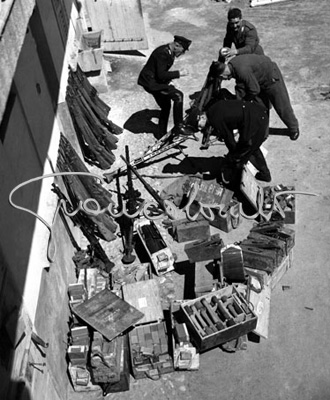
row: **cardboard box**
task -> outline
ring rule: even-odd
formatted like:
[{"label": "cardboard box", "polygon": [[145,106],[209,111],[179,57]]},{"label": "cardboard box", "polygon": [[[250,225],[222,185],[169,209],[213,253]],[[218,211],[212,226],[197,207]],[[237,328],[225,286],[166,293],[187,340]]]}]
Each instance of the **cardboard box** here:
[{"label": "cardboard box", "polygon": [[[243,297],[233,285],[231,285],[192,300],[188,300],[181,303],[182,312],[190,334],[191,340],[201,352],[205,351],[237,338],[254,330],[257,324],[257,317],[253,310]],[[215,314],[217,322],[212,318],[211,314],[204,309],[199,312],[200,308],[200,303],[209,305]],[[213,325],[206,321],[213,321]],[[216,302],[212,301],[216,298]]]},{"label": "cardboard box", "polygon": [[162,374],[169,373],[174,371],[171,337],[172,337],[171,331],[168,331],[164,318],[164,314],[162,308],[159,288],[156,280],[149,280],[128,284],[122,286],[123,297],[128,303],[139,310],[144,313],[144,317],[133,329],[128,332],[132,373],[135,379],[141,379],[146,378],[155,379],[159,379]]}]

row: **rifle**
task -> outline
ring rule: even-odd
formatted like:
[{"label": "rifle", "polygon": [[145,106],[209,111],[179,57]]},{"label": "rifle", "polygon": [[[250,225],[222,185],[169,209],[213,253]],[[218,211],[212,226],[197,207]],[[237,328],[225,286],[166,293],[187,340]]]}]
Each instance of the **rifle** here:
[{"label": "rifle", "polygon": [[[133,263],[136,257],[132,253],[134,249],[133,235],[134,227],[134,219],[123,215],[121,220],[122,224],[121,225],[123,233],[124,243],[124,255],[121,261],[125,264]],[[138,199],[141,197],[141,193],[137,190],[134,189],[132,179],[132,172],[129,168],[127,171],[127,190],[123,196],[124,200],[126,201],[128,213],[131,215],[136,211]],[[126,157],[128,164],[130,163],[129,148],[126,144],[125,151]],[[120,188],[117,189],[120,191]]]},{"label": "rifle", "polygon": [[[78,213],[70,217],[75,226],[79,227],[84,235],[86,237],[90,244],[91,249],[94,253],[98,259],[99,259],[104,263],[106,272],[109,273],[115,265],[115,264],[110,261],[95,235],[94,234],[94,227],[88,218],[84,218],[83,214],[79,211]],[[71,204],[59,187],[53,183],[52,186],[52,191],[57,195],[60,200],[64,200],[66,203],[66,207],[69,212],[73,212],[73,208]],[[75,244],[73,245],[77,248]]]}]

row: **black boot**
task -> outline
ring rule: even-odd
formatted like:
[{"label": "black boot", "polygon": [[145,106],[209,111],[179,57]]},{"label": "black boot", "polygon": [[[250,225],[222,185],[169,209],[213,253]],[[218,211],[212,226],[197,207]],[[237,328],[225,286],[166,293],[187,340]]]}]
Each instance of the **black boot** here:
[{"label": "black boot", "polygon": [[272,178],[271,180],[271,175],[269,171],[264,171],[266,172],[257,172],[255,176],[256,179],[260,181],[269,182],[271,182]]},{"label": "black boot", "polygon": [[172,132],[173,134],[183,136],[188,136],[193,134],[193,131],[187,127],[182,123],[180,123],[173,127]]}]

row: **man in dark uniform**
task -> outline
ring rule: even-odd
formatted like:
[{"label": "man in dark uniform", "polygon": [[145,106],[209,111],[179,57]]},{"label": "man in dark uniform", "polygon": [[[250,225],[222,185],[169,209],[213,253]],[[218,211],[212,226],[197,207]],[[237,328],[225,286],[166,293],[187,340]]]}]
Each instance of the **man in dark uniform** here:
[{"label": "man in dark uniform", "polygon": [[269,110],[271,104],[281,119],[288,128],[291,140],[297,140],[299,136],[299,124],[292,108],[288,92],[281,72],[277,64],[265,55],[245,54],[238,57],[234,57],[226,64],[224,57],[221,61],[213,63],[214,72],[223,79],[227,80],[233,78],[237,81],[235,88],[237,99],[249,100],[262,104]]},{"label": "man in dark uniform", "polygon": [[170,83],[172,79],[176,79],[188,75],[188,71],[184,69],[180,70],[169,71],[173,64],[175,59],[179,57],[186,52],[189,48],[191,41],[181,36],[176,35],[173,42],[159,47],[154,50],[139,75],[138,80],[138,84],[142,86],[146,91],[152,95],[159,106],[161,110],[159,120],[159,134],[158,139],[167,134],[167,128],[171,107],[171,103],[173,100],[173,115],[174,125],[173,132],[176,134],[186,134],[183,123],[183,93]]},{"label": "man in dark uniform", "polygon": [[[264,51],[259,43],[259,39],[257,31],[254,25],[247,21],[242,19],[242,13],[240,9],[236,8],[231,8],[228,12],[227,16],[228,20],[226,32],[223,42],[223,47],[227,49],[226,56],[231,57],[236,55],[249,54],[256,54],[263,55]],[[235,49],[231,49],[233,42],[235,46]]]},{"label": "man in dark uniform", "polygon": [[[266,139],[269,120],[267,109],[263,106],[252,102],[240,100],[220,100],[214,104],[200,117],[199,126],[200,129],[205,128],[206,124],[210,124],[218,133],[224,141],[229,151],[226,157],[226,161],[225,166],[222,170],[222,178],[224,183],[228,183],[240,175],[243,167],[249,160],[258,171],[255,177],[260,181],[271,182],[271,175],[260,147]],[[238,130],[239,134],[238,140],[235,139],[234,130]]]}]

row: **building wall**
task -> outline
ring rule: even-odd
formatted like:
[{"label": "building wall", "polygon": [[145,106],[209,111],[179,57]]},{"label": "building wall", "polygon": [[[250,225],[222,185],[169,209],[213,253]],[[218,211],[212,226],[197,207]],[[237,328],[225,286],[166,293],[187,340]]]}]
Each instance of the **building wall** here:
[{"label": "building wall", "polygon": [[[46,225],[30,213],[14,207],[8,201],[10,193],[19,185],[37,177],[55,172],[57,153],[61,127],[57,112],[58,101],[64,97],[59,88],[65,88],[68,65],[68,55],[73,50],[66,47],[70,24],[75,20],[76,9],[71,0],[38,0],[35,5],[30,1],[24,1],[24,8],[16,1],[7,21],[0,46],[5,44],[12,46],[5,51],[6,61],[0,65],[0,81],[4,89],[0,97],[0,184],[1,220],[0,242],[0,357],[3,361],[0,366],[0,398],[12,399],[66,399],[67,385],[67,368],[65,356],[69,314],[66,288],[68,283],[76,281],[72,258],[74,250],[60,217],[56,218],[51,235]],[[52,178],[35,181],[23,186],[13,193],[12,199],[15,204],[38,214],[51,226],[54,218],[57,201],[56,195],[51,190]],[[32,331],[36,334],[48,347],[36,345],[31,340]],[[8,34],[17,34],[17,40],[10,40]],[[40,362],[41,366],[28,364]],[[73,15],[70,23],[71,11]]]}]

